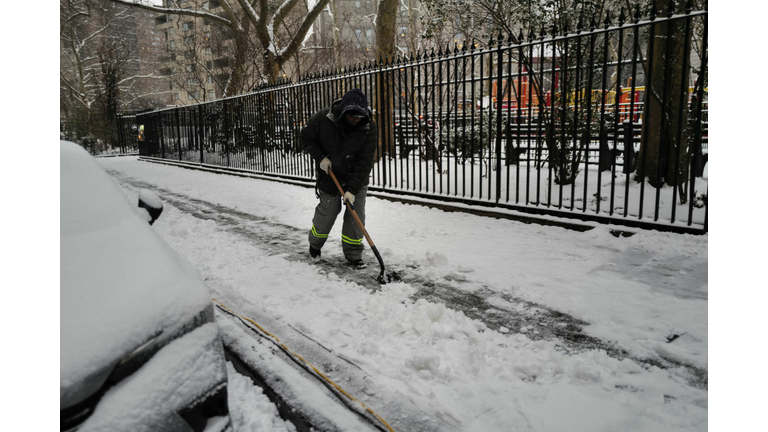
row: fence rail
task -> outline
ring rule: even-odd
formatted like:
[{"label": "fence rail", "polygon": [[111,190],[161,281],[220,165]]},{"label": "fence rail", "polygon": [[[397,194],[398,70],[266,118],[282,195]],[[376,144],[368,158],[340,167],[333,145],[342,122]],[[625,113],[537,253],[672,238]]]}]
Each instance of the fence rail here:
[{"label": "fence rail", "polygon": [[683,14],[607,25],[603,28],[523,40],[512,35],[491,42],[488,49],[475,50],[466,46],[341,72],[309,76],[297,83],[263,88],[253,93],[207,103],[119,117],[120,131],[128,131],[128,121],[140,125],[140,137],[121,132],[122,140],[136,139],[141,155],[231,168],[313,181],[315,165],[300,143],[299,131],[313,113],[329,105],[349,89],[360,88],[367,94],[375,114],[380,139],[370,189],[522,211],[677,232],[707,233],[707,193],[706,163],[708,158],[707,43],[707,11],[693,11]]}]

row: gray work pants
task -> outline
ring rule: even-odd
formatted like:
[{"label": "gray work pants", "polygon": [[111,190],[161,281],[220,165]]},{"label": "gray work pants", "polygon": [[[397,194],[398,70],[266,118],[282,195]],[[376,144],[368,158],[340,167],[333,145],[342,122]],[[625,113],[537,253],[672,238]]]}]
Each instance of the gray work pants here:
[{"label": "gray work pants", "polygon": [[[313,220],[313,225],[309,233],[309,243],[312,248],[319,250],[323,247],[334,224],[343,204],[341,197],[327,194],[322,191],[318,191],[319,197],[319,202],[315,209]],[[342,230],[342,248],[345,258],[350,261],[359,260],[362,256],[364,236],[362,231],[349,210],[345,208]],[[354,208],[361,221],[365,224],[365,206],[367,191],[367,185],[355,195]]]}]

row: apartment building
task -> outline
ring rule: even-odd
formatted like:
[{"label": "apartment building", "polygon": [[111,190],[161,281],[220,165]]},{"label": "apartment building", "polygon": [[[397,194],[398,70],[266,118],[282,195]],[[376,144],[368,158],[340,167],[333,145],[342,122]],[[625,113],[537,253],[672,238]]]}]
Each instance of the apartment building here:
[{"label": "apartment building", "polygon": [[[229,73],[230,43],[234,37],[218,26],[212,26],[209,18],[187,16],[179,14],[162,14],[155,13],[153,23],[156,30],[162,34],[164,45],[163,67],[160,72],[167,77],[166,84],[171,96],[169,105],[186,105],[210,101],[222,96]],[[216,13],[222,11],[218,0],[164,0],[163,5],[170,8],[191,9]]]},{"label": "apartment building", "polygon": [[161,60],[166,54],[164,35],[156,30],[154,24],[154,13],[138,8],[110,2],[93,2],[89,0],[67,2],[61,9],[62,25],[60,34],[61,110],[62,123],[66,123],[85,105],[90,110],[98,110],[98,104],[93,103],[107,93],[102,82],[104,73],[115,73],[119,81],[119,104],[116,109],[123,112],[135,111],[166,106],[170,101],[170,95],[166,90],[168,85],[159,75]]}]

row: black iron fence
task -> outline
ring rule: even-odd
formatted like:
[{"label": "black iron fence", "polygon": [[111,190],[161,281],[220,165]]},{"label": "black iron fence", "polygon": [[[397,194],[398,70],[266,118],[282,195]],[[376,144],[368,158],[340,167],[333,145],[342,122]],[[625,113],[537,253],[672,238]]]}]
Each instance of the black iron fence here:
[{"label": "black iron fence", "polygon": [[501,35],[482,50],[466,44],[384,64],[361,66],[351,70],[309,76],[298,83],[264,88],[250,94],[202,104],[167,109],[119,119],[123,132],[131,121],[139,126],[138,135],[120,134],[127,140],[136,139],[141,155],[245,170],[257,173],[313,181],[315,166],[300,144],[299,132],[309,117],[354,87],[367,93],[380,131],[379,149],[371,179],[371,190],[603,222],[680,232],[707,233],[708,102],[707,97],[707,11],[688,11],[643,19],[625,17],[569,32],[553,29],[551,34]]},{"label": "black iron fence", "polygon": [[[117,134],[119,147],[118,151],[122,154],[128,154],[139,153],[138,128],[136,117],[136,115],[126,114],[120,113],[117,117]],[[131,127],[136,127],[136,131],[132,130]]]}]

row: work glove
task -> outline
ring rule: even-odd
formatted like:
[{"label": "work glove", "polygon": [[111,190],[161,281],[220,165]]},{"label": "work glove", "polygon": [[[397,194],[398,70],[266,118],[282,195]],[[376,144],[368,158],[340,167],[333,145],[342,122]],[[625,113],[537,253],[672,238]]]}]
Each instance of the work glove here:
[{"label": "work glove", "polygon": [[329,170],[331,169],[332,165],[331,161],[326,157],[324,157],[320,162],[319,167],[327,174],[329,174]]},{"label": "work glove", "polygon": [[352,205],[354,205],[355,197],[355,195],[348,191],[344,193],[344,200]]}]

